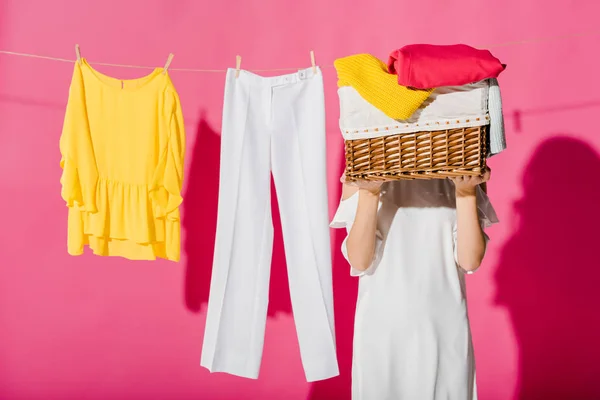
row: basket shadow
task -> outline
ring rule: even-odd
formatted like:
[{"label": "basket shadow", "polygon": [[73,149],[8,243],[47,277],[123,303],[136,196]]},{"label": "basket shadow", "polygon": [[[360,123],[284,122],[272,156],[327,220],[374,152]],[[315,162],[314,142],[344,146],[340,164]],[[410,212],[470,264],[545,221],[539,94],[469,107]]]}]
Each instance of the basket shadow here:
[{"label": "basket shadow", "polygon": [[600,174],[600,155],[585,142],[564,136],[557,136],[546,141],[539,146],[525,170],[522,182],[524,195],[515,205],[515,213],[519,219],[518,229],[502,249],[495,275],[496,291],[496,303],[508,310],[519,347],[518,382],[515,398],[526,400],[599,399],[600,395],[599,367],[600,349],[596,342],[600,336],[600,292],[597,287],[600,276],[596,252],[597,240],[596,228],[600,222],[600,217],[596,210],[600,201],[600,187],[589,180]]}]

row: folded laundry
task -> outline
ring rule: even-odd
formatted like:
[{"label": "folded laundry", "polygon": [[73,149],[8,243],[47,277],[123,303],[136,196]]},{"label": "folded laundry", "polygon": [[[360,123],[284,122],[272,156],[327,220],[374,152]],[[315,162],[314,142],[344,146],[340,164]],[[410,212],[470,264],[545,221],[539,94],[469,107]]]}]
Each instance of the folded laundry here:
[{"label": "folded laundry", "polygon": [[403,47],[392,52],[389,57],[388,66],[389,72],[397,74],[397,83],[401,85],[419,89],[434,88],[442,86],[458,86],[475,82],[490,78],[496,78],[507,66],[503,64],[487,50],[477,49],[464,44],[448,45],[412,44]]},{"label": "folded laundry", "polygon": [[338,87],[352,87],[368,102],[381,111],[390,118],[397,119],[408,119],[431,94],[432,89],[424,90],[416,90],[398,85],[396,76],[389,73],[384,62],[369,54],[358,54],[335,60],[334,64],[338,77]]},{"label": "folded laundry", "polygon": [[425,131],[430,131],[490,125],[489,137],[488,156],[499,153],[506,148],[501,101],[498,85],[495,78],[463,86],[448,86],[435,89],[410,118],[403,120],[392,119],[382,111],[367,101],[352,87],[342,87],[338,89],[340,104],[340,129],[345,140],[354,140]]}]

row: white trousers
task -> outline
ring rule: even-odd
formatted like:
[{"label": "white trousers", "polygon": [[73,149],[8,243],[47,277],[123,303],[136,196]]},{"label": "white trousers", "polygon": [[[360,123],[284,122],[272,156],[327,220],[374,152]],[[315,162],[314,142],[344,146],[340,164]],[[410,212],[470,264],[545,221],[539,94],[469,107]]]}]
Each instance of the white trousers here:
[{"label": "white trousers", "polygon": [[270,177],[272,171],[280,210],[292,305],[302,361],[308,382],[325,379],[339,375],[335,343],[327,189],[326,182],[326,150],[324,98],[322,74],[309,69],[278,77],[262,77],[242,70],[236,79],[234,69],[227,72],[221,141],[220,180],[216,241],[201,364],[212,372],[223,372],[254,379],[258,378],[263,349],[267,313],[273,234],[271,211]]}]

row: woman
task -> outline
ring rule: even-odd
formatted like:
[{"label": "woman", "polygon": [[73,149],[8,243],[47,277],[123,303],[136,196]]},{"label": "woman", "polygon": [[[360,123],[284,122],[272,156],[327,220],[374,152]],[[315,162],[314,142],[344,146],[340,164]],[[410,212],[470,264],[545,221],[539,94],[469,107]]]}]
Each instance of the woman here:
[{"label": "woman", "polygon": [[351,266],[351,275],[360,277],[355,322],[352,383],[352,399],[357,400],[476,400],[475,368],[467,310],[464,274],[476,270],[483,259],[488,238],[482,229],[498,221],[496,215],[481,185],[491,177],[489,170],[481,176],[434,180],[393,181],[382,185],[377,183],[343,184],[342,201],[330,226],[338,228],[345,227],[348,233],[341,250]]}]

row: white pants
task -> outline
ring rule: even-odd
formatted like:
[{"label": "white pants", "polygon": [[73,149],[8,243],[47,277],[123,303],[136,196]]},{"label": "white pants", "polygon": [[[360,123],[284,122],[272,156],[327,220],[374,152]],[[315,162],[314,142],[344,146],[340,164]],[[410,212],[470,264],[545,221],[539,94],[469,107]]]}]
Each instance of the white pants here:
[{"label": "white pants", "polygon": [[201,364],[212,372],[224,372],[248,378],[257,379],[262,356],[267,312],[273,236],[271,209],[270,177],[272,172],[277,191],[288,271],[290,292],[301,355],[307,382],[325,379],[339,375],[335,344],[330,244],[326,179],[325,118],[322,74],[309,69],[278,77],[262,77],[242,70],[236,79],[234,69],[227,72],[221,141],[220,180],[217,229],[208,309]]}]

